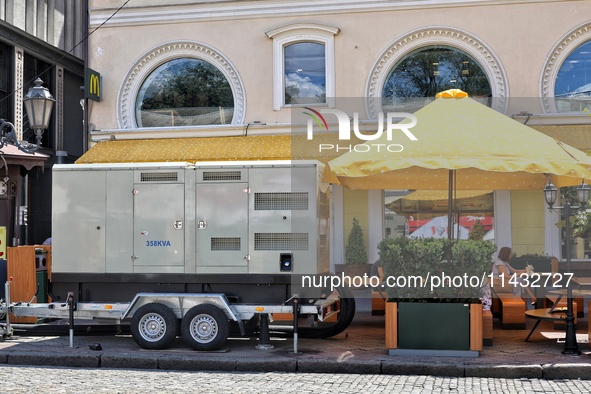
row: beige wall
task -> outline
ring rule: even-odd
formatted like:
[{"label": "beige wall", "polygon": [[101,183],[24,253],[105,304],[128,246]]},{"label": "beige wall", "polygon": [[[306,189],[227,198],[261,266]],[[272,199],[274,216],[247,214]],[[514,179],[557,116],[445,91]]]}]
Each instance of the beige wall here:
[{"label": "beige wall", "polygon": [[[364,97],[371,69],[387,47],[397,39],[418,28],[433,26],[447,26],[466,32],[486,44],[498,58],[506,74],[510,95],[516,97],[538,97],[540,93],[540,75],[553,47],[570,30],[591,19],[591,1],[563,1],[503,2],[499,5],[453,6],[453,2],[424,1],[433,8],[415,8],[395,7],[393,2],[384,2],[392,5],[370,12],[322,12],[314,7],[304,8],[293,1],[293,8],[283,11],[258,17],[254,11],[239,13],[225,13],[216,20],[205,20],[196,13],[192,20],[180,19],[183,15],[168,16],[162,14],[158,23],[139,22],[141,15],[159,16],[153,7],[127,7],[90,36],[89,66],[103,75],[104,101],[93,104],[90,122],[98,129],[116,129],[116,96],[131,66],[151,49],[167,41],[188,40],[199,42],[217,49],[235,66],[245,86],[247,102],[245,124],[257,121],[264,123],[290,122],[290,109],[274,111],[272,104],[272,41],[264,33],[278,27],[294,23],[316,23],[336,27],[341,31],[335,36],[336,97]],[[93,0],[91,4],[91,21],[97,25],[100,21],[96,15],[107,15],[115,9],[103,10],[103,1]],[[201,2],[214,9],[224,6],[224,2]],[[250,3],[258,5],[268,3],[270,7],[281,2],[257,1]],[[491,4],[491,1],[475,1],[474,4]],[[174,7],[160,7],[164,11],[174,10]],[[198,5],[186,10],[199,10]],[[133,19],[134,13],[144,13]]]},{"label": "beige wall", "polygon": [[511,191],[511,213],[512,223],[513,249],[517,255],[530,254],[544,254],[544,212],[546,205],[541,191]]}]

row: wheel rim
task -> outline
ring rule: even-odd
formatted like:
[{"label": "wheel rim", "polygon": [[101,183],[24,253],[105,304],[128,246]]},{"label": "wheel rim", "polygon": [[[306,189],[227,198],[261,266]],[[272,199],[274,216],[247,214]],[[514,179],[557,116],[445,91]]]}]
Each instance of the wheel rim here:
[{"label": "wheel rim", "polygon": [[143,339],[150,342],[156,342],[161,339],[162,339],[166,332],[166,323],[163,317],[158,314],[153,313],[143,316],[139,323],[139,332]]},{"label": "wheel rim", "polygon": [[200,314],[195,317],[191,320],[190,329],[190,333],[194,340],[200,343],[208,343],[212,341],[217,336],[218,332],[218,325],[216,320],[212,316],[205,314]]}]

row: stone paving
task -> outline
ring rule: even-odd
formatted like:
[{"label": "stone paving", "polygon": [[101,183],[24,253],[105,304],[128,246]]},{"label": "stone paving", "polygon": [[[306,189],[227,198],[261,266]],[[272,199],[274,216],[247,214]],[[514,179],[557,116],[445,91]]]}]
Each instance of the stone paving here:
[{"label": "stone paving", "polygon": [[[453,377],[573,379],[591,379],[591,350],[587,338],[587,318],[581,318],[577,321],[580,356],[562,355],[564,344],[556,339],[565,332],[554,330],[552,324],[542,322],[528,342],[523,342],[533,322],[528,320],[526,330],[503,330],[495,323],[493,347],[485,347],[478,358],[448,357],[389,356],[384,346],[384,316],[371,316],[369,308],[360,300],[359,309],[351,326],[344,332],[332,338],[324,339],[299,339],[298,352],[294,353],[293,339],[271,337],[274,350],[256,350],[257,338],[231,338],[223,348],[214,352],[198,352],[190,350],[179,337],[170,349],[157,351],[140,349],[129,335],[78,336],[74,337],[74,347],[69,347],[69,336],[27,336],[17,335],[0,343],[0,364],[23,365],[41,365],[75,367],[127,368],[202,371],[296,372],[303,373],[320,372],[329,373],[448,376]],[[91,350],[90,346],[99,342],[103,350]]]},{"label": "stone paving", "polygon": [[56,367],[40,367],[0,365],[0,374],[4,377],[1,391],[6,394],[29,393],[145,393],[149,392],[166,393],[237,393],[241,394],[250,393],[262,394],[269,393],[325,394],[330,393],[348,394],[411,393],[585,393],[591,392],[591,380],[558,380],[453,377],[353,374],[282,373],[272,372],[268,373],[204,372],[116,369],[92,369]]}]

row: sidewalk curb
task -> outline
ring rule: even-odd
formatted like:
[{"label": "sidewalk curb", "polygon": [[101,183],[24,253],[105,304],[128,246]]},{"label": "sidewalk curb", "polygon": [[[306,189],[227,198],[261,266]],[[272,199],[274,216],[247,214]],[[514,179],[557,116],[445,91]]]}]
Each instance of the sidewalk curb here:
[{"label": "sidewalk curb", "polygon": [[130,353],[118,354],[84,354],[72,355],[56,353],[45,353],[26,351],[0,352],[0,364],[40,366],[55,366],[77,368],[100,368],[199,371],[234,371],[260,373],[273,372],[312,373],[368,374],[379,375],[424,375],[444,377],[504,378],[509,379],[531,378],[548,380],[569,379],[591,380],[591,363],[579,363],[515,365],[507,364],[495,365],[491,364],[471,365],[430,362],[368,361],[348,360],[344,361],[320,359],[262,358],[264,359],[242,358],[234,359],[230,357],[214,358],[206,358],[189,354],[134,354]]}]

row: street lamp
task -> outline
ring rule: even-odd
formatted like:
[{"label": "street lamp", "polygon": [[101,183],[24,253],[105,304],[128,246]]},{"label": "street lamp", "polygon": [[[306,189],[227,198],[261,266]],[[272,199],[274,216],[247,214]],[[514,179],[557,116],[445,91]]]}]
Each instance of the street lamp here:
[{"label": "street lamp", "polygon": [[[567,284],[567,297],[566,330],[565,347],[562,353],[566,355],[580,355],[577,343],[575,321],[573,309],[572,285],[570,279]],[[555,207],[562,210],[562,217],[565,221],[565,227],[567,271],[571,273],[571,231],[570,218],[572,214],[572,209],[579,210],[579,206],[572,206],[567,200],[563,207]],[[558,194],[558,190],[550,181],[544,189],[544,194],[546,202],[551,211],[556,202]],[[583,181],[577,188],[577,200],[582,205],[586,204],[590,197],[591,191],[590,187]]]},{"label": "street lamp", "polygon": [[35,81],[35,86],[29,89],[23,100],[29,121],[29,127],[33,129],[36,137],[36,145],[27,143],[18,140],[15,128],[13,124],[0,118],[0,149],[9,144],[13,145],[23,152],[31,154],[36,152],[40,147],[43,132],[49,125],[52,109],[55,100],[46,87],[42,86],[43,82],[39,77]]}]

